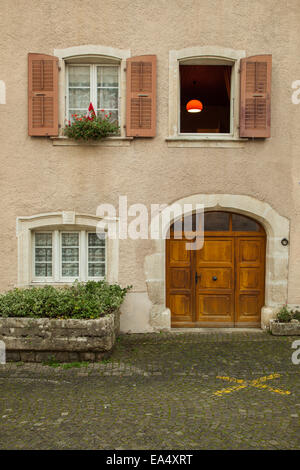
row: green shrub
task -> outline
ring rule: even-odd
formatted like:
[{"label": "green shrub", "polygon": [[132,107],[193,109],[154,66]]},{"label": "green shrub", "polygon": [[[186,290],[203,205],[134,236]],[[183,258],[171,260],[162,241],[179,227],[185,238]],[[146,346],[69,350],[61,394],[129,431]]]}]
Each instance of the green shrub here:
[{"label": "green shrub", "polygon": [[286,306],[283,306],[279,311],[277,314],[276,319],[278,322],[283,323],[287,323],[291,321],[292,317],[292,313],[288,310]]},{"label": "green shrub", "polygon": [[74,121],[69,123],[64,129],[64,135],[70,138],[77,140],[81,140],[85,141],[92,140],[100,140],[110,135],[115,135],[119,133],[119,127],[116,122],[112,122],[110,116],[106,114],[103,118],[99,115],[95,116],[91,119],[90,119],[83,115],[79,116],[75,115],[71,116],[74,117]]},{"label": "green shrub", "polygon": [[109,284],[105,281],[89,281],[85,283],[76,282],[70,287],[57,288],[52,286],[37,287],[22,289],[15,289],[4,294],[0,295],[0,317],[20,317],[43,318],[62,318],[95,319],[106,315],[119,308],[124,298],[130,287],[122,288],[117,284]]},{"label": "green shrub", "polygon": [[295,312],[294,310],[292,317],[293,315],[293,319],[295,319],[299,321],[300,321],[300,311],[296,310]]}]

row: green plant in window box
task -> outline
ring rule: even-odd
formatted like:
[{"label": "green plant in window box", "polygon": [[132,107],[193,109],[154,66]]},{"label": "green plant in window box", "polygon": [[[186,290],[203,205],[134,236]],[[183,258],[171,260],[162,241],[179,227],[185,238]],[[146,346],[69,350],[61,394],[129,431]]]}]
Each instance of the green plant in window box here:
[{"label": "green plant in window box", "polygon": [[277,314],[276,319],[277,322],[282,323],[289,323],[292,319],[292,313],[288,310],[287,306],[283,306],[279,311]]},{"label": "green plant in window box", "polygon": [[[68,122],[64,129],[64,135],[70,138],[80,141],[87,141],[91,140],[96,141],[100,140],[109,136],[119,135],[119,125],[111,120],[111,113],[103,115],[103,117],[100,115],[92,114],[92,116],[82,115],[78,115],[76,114],[72,115],[73,120]],[[102,113],[105,110],[101,110]]]}]

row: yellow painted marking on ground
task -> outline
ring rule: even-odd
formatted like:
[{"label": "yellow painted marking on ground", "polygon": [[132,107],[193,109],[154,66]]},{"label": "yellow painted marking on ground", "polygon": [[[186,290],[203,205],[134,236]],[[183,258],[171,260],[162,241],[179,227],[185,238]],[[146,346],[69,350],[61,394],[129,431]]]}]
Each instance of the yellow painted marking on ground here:
[{"label": "yellow painted marking on ground", "polygon": [[220,396],[224,394],[232,393],[233,392],[247,387],[247,385],[239,385],[224,389],[214,392],[214,395]]},{"label": "yellow painted marking on ground", "polygon": [[220,396],[228,394],[250,386],[257,388],[280,394],[281,395],[290,395],[291,393],[290,391],[286,391],[278,388],[269,387],[271,386],[265,384],[266,381],[275,379],[280,377],[282,375],[276,373],[249,381],[232,377],[226,376],[218,376],[215,378],[219,379],[240,384],[232,387],[224,388],[213,393],[213,395]]}]

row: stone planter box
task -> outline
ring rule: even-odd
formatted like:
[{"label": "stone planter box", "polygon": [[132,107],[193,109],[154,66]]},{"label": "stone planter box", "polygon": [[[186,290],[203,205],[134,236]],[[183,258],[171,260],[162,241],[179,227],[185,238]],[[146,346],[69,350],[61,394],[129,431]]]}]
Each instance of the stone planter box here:
[{"label": "stone planter box", "polygon": [[12,361],[35,362],[43,362],[51,359],[61,362],[92,361],[97,361],[109,356],[119,333],[119,311],[101,318],[92,320],[72,319],[53,319],[43,318],[39,319],[25,318],[0,318],[0,340],[4,341],[6,348],[6,361]]},{"label": "stone planter box", "polygon": [[270,330],[273,335],[286,336],[299,336],[300,334],[300,322],[298,321],[292,320],[291,322],[287,323],[281,323],[277,322],[274,320],[270,320]]}]

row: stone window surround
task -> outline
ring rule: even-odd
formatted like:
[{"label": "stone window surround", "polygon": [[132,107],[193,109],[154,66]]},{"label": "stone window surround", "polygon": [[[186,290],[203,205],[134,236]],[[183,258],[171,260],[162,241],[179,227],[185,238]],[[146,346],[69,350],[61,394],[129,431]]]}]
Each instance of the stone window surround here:
[{"label": "stone window surround", "polygon": [[[240,60],[246,56],[245,50],[237,50],[216,46],[194,46],[178,50],[171,50],[169,53],[169,134],[166,139],[168,147],[205,147],[238,148],[243,147],[246,140],[239,138],[238,120],[239,112],[239,96],[240,92],[239,87],[240,80],[239,78]],[[207,134],[199,135],[190,135],[180,134],[179,129],[179,112],[180,88],[179,63],[188,60],[197,60],[205,64],[216,64],[220,61],[232,64],[232,83],[231,87],[232,97],[232,107],[231,112],[232,134],[211,135]]]},{"label": "stone window surround", "polygon": [[[54,56],[58,57],[59,61],[59,82],[58,86],[59,98],[59,114],[60,136],[51,138],[53,145],[72,146],[84,145],[103,146],[129,146],[133,138],[127,137],[125,132],[126,112],[126,60],[131,57],[131,50],[120,49],[99,45],[82,45],[80,46],[75,46],[63,49],[54,49]],[[62,135],[62,129],[64,126],[66,115],[66,61],[71,59],[78,58],[78,63],[81,59],[88,57],[99,57],[99,61],[103,58],[114,59],[120,63],[120,131],[121,135],[116,137],[109,137],[100,142],[86,143],[81,143],[67,138]]]},{"label": "stone window surround", "polygon": [[[103,218],[93,215],[76,213],[72,211],[59,212],[39,214],[33,216],[17,217],[17,228],[16,233],[18,241],[18,287],[24,287],[39,284],[33,281],[32,264],[32,232],[37,229],[50,230],[79,230],[96,231],[97,225],[100,222],[104,223],[104,231],[107,231],[109,224],[118,224],[117,218]],[[113,239],[106,237],[107,273],[107,281],[111,283],[118,282],[119,250],[119,244],[118,239]],[[66,280],[58,284],[68,284]]]},{"label": "stone window surround", "polygon": [[[206,211],[220,210],[238,213],[252,218],[261,223],[265,230],[267,238],[266,251],[265,296],[265,304],[261,312],[261,328],[267,328],[270,319],[274,317],[277,309],[287,302],[288,286],[288,276],[289,246],[282,246],[281,241],[284,237],[289,240],[290,228],[290,220],[282,216],[267,203],[246,195],[218,194],[197,194],[173,202],[182,206],[183,214],[188,215],[189,213],[184,211],[184,204],[193,204],[193,208],[198,204],[203,204]],[[165,255],[166,239],[154,240],[155,251],[151,254],[145,257],[144,267],[148,296],[152,304],[150,311],[150,324],[154,330],[170,329],[171,321],[170,309],[166,308],[165,291]],[[163,222],[163,210],[153,222],[157,226]],[[170,206],[164,210],[170,211]]]}]

